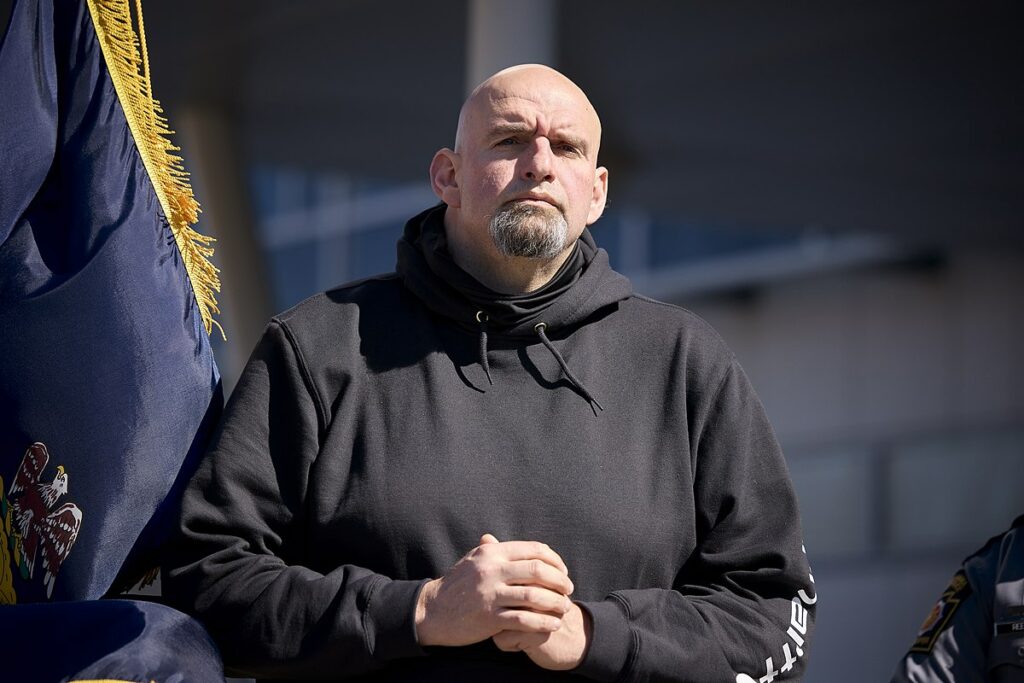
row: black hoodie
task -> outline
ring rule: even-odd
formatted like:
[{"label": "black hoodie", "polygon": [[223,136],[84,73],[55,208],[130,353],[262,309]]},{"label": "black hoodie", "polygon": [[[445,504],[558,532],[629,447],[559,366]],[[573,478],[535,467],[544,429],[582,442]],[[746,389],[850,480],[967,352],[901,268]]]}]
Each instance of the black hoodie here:
[{"label": "black hoodie", "polygon": [[[445,248],[441,206],[411,219],[399,244],[398,273],[360,281],[317,295],[272,320],[231,397],[220,428],[184,499],[180,540],[175,549],[165,590],[181,608],[201,618],[222,649],[229,672],[266,678],[380,681],[559,681],[578,675],[601,681],[719,681],[796,680],[803,671],[816,598],[802,547],[796,502],[781,453],[762,409],[736,359],[709,326],[688,311],[637,296],[585,231],[569,261],[545,288],[525,296],[495,295],[456,266]],[[412,620],[417,593],[425,580],[444,574],[485,532],[504,540],[545,541],[565,560],[576,589],[572,597],[593,617],[593,639],[582,665],[573,673],[547,673],[522,654],[502,653],[489,641],[465,648],[420,648]]]}]

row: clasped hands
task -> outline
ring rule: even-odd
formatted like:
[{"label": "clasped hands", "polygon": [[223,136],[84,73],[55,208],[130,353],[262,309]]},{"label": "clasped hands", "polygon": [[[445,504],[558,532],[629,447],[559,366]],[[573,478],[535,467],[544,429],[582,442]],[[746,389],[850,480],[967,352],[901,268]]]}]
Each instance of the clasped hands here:
[{"label": "clasped hands", "polygon": [[420,645],[462,646],[480,642],[489,638],[503,651],[523,651],[539,666],[552,670],[569,670],[579,665],[585,655],[590,636],[591,627],[589,615],[569,599],[574,589],[564,562],[551,548],[542,543],[523,541],[499,542],[493,535],[485,534],[477,547],[466,554],[442,577],[428,582],[421,591],[416,605],[415,622]]}]

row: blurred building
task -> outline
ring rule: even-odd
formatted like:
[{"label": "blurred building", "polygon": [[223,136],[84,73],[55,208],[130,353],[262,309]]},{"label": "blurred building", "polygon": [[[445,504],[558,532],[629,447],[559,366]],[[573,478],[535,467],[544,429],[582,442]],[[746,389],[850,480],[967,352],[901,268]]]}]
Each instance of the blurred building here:
[{"label": "blurred building", "polygon": [[807,545],[822,602],[807,681],[837,683],[886,679],[961,559],[1024,510],[1024,320],[1024,124],[1022,12],[1014,2],[723,3],[554,0],[421,2],[184,0],[145,6],[154,86],[179,134],[205,213],[200,227],[221,237],[217,258],[225,275],[224,320],[230,338],[217,349],[229,387],[270,314],[340,282],[393,268],[394,247],[405,219],[434,202],[425,175],[434,150],[452,144],[458,108],[470,85],[507,64],[540,60],[564,71],[587,91],[605,123],[602,161],[611,171],[610,208],[593,233],[640,292],[684,305],[710,320],[736,352],[758,390],[783,444],[800,498]]}]

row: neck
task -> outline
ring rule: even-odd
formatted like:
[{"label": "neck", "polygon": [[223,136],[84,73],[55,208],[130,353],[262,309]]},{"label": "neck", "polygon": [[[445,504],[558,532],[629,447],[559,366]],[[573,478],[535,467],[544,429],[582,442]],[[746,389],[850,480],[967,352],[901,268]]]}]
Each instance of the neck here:
[{"label": "neck", "polygon": [[446,214],[445,225],[449,251],[456,264],[482,284],[499,294],[520,294],[534,291],[549,283],[571,254],[574,245],[570,245],[558,255],[550,259],[539,259],[505,256],[499,252],[485,231],[481,239],[471,240],[470,235],[454,226]]}]

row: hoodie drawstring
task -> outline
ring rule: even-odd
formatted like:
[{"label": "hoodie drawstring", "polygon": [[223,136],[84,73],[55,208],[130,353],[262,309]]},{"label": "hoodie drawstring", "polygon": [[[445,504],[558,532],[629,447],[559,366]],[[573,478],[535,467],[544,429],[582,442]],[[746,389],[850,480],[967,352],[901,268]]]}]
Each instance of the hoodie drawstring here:
[{"label": "hoodie drawstring", "polygon": [[550,341],[545,332],[547,326],[544,322],[539,322],[534,326],[534,330],[542,342],[557,361],[566,377],[589,402],[598,409],[603,411],[603,407],[575,375],[572,373],[563,357]]},{"label": "hoodie drawstring", "polygon": [[[603,407],[585,386],[573,373],[562,355],[554,346],[546,334],[547,323],[539,322],[533,328],[541,341],[558,363],[562,371],[569,381],[583,396],[591,405],[596,415],[598,410],[604,411]],[[490,371],[488,357],[488,347],[487,324],[490,318],[485,311],[481,310],[476,313],[475,319],[479,325],[479,359],[489,383],[493,386],[493,382]]]},{"label": "hoodie drawstring", "polygon": [[476,319],[480,326],[479,349],[480,361],[488,380],[489,384],[493,386],[493,381],[491,377],[489,366],[488,355],[487,324],[489,317],[485,311],[481,310],[476,313]]}]

